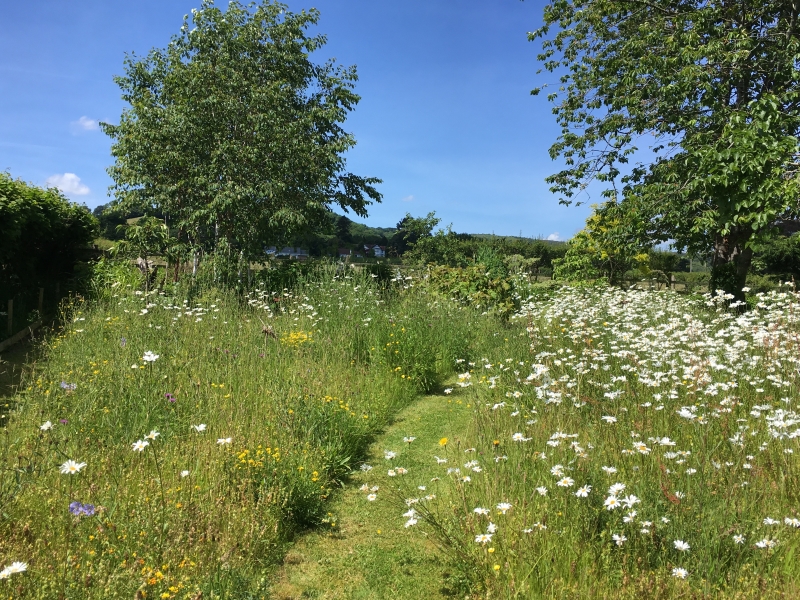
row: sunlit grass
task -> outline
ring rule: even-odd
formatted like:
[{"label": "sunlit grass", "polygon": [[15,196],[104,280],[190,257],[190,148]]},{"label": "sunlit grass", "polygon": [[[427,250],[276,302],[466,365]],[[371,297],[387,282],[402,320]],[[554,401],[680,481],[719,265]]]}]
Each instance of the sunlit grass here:
[{"label": "sunlit grass", "polygon": [[800,541],[800,473],[797,462],[800,416],[798,412],[798,295],[790,291],[756,297],[757,309],[743,313],[726,310],[723,303],[688,299],[674,294],[587,288],[563,290],[523,309],[506,347],[465,365],[455,395],[478,406],[468,447],[448,448],[440,471],[460,500],[454,503],[419,502],[420,525],[433,532],[477,588],[488,588],[494,597],[673,597],[683,594],[735,597],[791,596],[797,591],[798,571],[795,558]]},{"label": "sunlit grass", "polygon": [[[797,590],[796,550],[800,540],[797,386],[799,355],[797,295],[790,291],[753,298],[753,310],[738,313],[717,302],[674,294],[594,288],[540,290],[508,324],[433,293],[420,279],[380,280],[355,270],[319,270],[290,290],[259,286],[243,297],[215,291],[142,292],[135,273],[110,266],[95,279],[95,303],[74,302],[64,331],[47,341],[45,356],[4,411],[12,410],[0,440],[0,597],[38,598],[195,597],[259,598],[269,595],[269,573],[298,531],[335,524],[334,493],[361,463],[368,446],[402,408],[453,378],[447,399],[475,411],[469,435],[426,427],[406,432],[403,444],[429,447],[436,478],[414,479],[419,467],[388,458],[384,472],[358,476],[367,486],[363,503],[384,507],[395,498],[398,529],[432,534],[466,583],[494,597],[671,597],[683,595],[733,597],[792,596]],[[403,447],[385,448],[401,457]]]},{"label": "sunlit grass", "polygon": [[[285,541],[298,531],[327,520],[331,495],[362,456],[368,444],[398,410],[451,374],[456,358],[466,356],[474,329],[472,311],[430,299],[408,280],[395,281],[386,288],[357,273],[324,273],[291,291],[264,288],[241,300],[215,290],[191,299],[163,292],[143,293],[126,273],[106,272],[97,304],[74,303],[64,332],[48,341],[47,356],[12,403],[15,409],[0,442],[0,555],[3,568],[16,560],[28,564],[25,573],[7,573],[0,590],[22,598],[131,598],[137,592],[160,598],[217,597],[259,597],[267,593],[266,567],[281,558]],[[69,460],[86,466],[65,475],[58,468]]]}]

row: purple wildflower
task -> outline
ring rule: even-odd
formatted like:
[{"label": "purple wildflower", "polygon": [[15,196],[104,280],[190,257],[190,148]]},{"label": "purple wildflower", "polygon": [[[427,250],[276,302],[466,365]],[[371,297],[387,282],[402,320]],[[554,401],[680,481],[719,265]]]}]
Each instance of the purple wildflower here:
[{"label": "purple wildflower", "polygon": [[77,388],[77,384],[73,383],[68,383],[64,381],[63,380],[60,384],[61,388],[67,391],[73,391]]},{"label": "purple wildflower", "polygon": [[120,341],[120,347],[125,348],[127,343],[127,339],[124,337],[122,337]]},{"label": "purple wildflower", "polygon": [[83,504],[77,501],[73,501],[69,506],[69,510],[73,515],[78,516],[93,516],[95,513],[95,506],[92,504]]}]

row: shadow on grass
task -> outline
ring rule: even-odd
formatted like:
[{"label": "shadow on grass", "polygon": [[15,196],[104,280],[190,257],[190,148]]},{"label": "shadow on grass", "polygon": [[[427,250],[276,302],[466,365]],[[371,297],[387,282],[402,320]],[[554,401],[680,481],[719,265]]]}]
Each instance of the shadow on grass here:
[{"label": "shadow on grass", "polygon": [[38,358],[38,351],[35,343],[29,339],[17,343],[0,354],[0,427],[5,427],[9,414],[13,408],[13,398],[21,381],[22,375],[28,366]]}]

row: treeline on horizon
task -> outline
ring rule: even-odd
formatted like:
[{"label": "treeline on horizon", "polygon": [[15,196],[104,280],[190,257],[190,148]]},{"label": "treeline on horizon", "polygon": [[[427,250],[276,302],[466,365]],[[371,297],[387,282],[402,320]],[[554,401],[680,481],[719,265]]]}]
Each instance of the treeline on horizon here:
[{"label": "treeline on horizon", "polygon": [[[149,214],[112,210],[110,205],[101,205],[90,212],[88,208],[73,203],[56,190],[44,190],[3,174],[0,196],[0,288],[10,297],[75,277],[76,270],[97,254],[90,248],[98,235],[115,243],[123,240],[137,218],[146,216],[164,219],[157,211]],[[393,227],[371,227],[331,211],[327,220],[322,226],[294,237],[287,245],[305,249],[312,258],[337,257],[340,250],[352,250],[352,257],[373,258],[363,250],[365,246],[381,246],[385,251],[385,261],[412,264],[435,264],[462,267],[480,263],[487,251],[503,257],[517,256],[530,261],[531,271],[548,275],[564,261],[574,240],[566,242],[508,236],[458,233],[449,228],[435,230],[441,221],[432,214],[418,218],[408,215]],[[755,248],[752,271],[755,277],[768,277],[775,281],[800,278],[800,234],[778,236]],[[711,263],[709,256],[696,256],[661,250],[649,250],[645,262],[648,272],[657,271],[665,274],[695,272],[701,278],[710,271]]]},{"label": "treeline on horizon", "polygon": [[[430,262],[452,266],[465,266],[476,259],[488,247],[502,256],[518,255],[526,259],[538,259],[536,266],[540,272],[549,273],[553,268],[553,261],[564,260],[570,242],[480,233],[476,234],[458,233],[448,229],[433,230],[440,221],[431,214],[426,218],[415,218],[407,215],[393,227],[374,227],[353,221],[346,216],[331,211],[326,228],[297,236],[284,246],[305,249],[312,258],[337,257],[340,250],[351,250],[356,257],[372,258],[363,248],[378,245],[385,250],[385,258],[394,261]],[[787,279],[800,278],[800,235],[785,235],[774,238],[756,249],[752,270],[755,275]],[[711,269],[711,257],[652,248],[647,254],[647,266],[649,270],[665,273],[709,273]],[[93,213],[98,220],[100,236],[113,242],[124,239],[126,226],[145,214],[139,211],[124,213],[112,209],[109,203],[94,208]],[[163,219],[163,215],[153,212],[150,216]],[[425,238],[422,250],[418,245],[421,238]]]},{"label": "treeline on horizon", "polygon": [[[436,237],[432,230],[435,225],[425,224],[426,218],[417,219],[407,215],[393,227],[374,227],[353,221],[345,215],[330,212],[328,222],[318,229],[300,234],[281,246],[305,249],[311,258],[338,257],[340,250],[352,251],[352,256],[373,257],[364,248],[378,246],[384,249],[386,258],[400,260],[423,237]],[[457,246],[459,254],[467,258],[474,258],[482,247],[490,246],[503,255],[519,255],[525,258],[538,258],[540,267],[551,269],[553,259],[563,258],[566,251],[566,242],[511,236],[502,236],[490,234],[471,234],[446,231],[447,243]],[[121,212],[112,210],[109,203],[94,208],[93,213],[99,222],[100,236],[113,242],[125,239],[125,226],[144,216],[151,216],[163,220],[164,216],[157,211],[147,215],[141,211]]]}]

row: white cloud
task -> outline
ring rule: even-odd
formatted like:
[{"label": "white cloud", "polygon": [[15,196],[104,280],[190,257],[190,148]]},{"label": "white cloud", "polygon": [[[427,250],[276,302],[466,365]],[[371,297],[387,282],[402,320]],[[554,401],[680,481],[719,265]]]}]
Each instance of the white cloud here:
[{"label": "white cloud", "polygon": [[559,232],[555,232],[548,235],[546,239],[549,241],[559,241],[561,240]]},{"label": "white cloud", "polygon": [[55,174],[47,178],[46,183],[46,187],[55,187],[67,195],[75,195],[79,196],[86,195],[90,193],[89,187],[82,183],[79,177],[73,173],[65,173],[63,174]]},{"label": "white cloud", "polygon": [[411,202],[414,200],[414,196],[413,195],[409,195],[407,196],[402,198],[401,200],[404,202]]},{"label": "white cloud", "polygon": [[90,118],[86,116],[81,116],[77,121],[73,121],[69,124],[73,133],[79,133],[85,131],[94,131],[99,129],[99,125],[98,121]]}]

